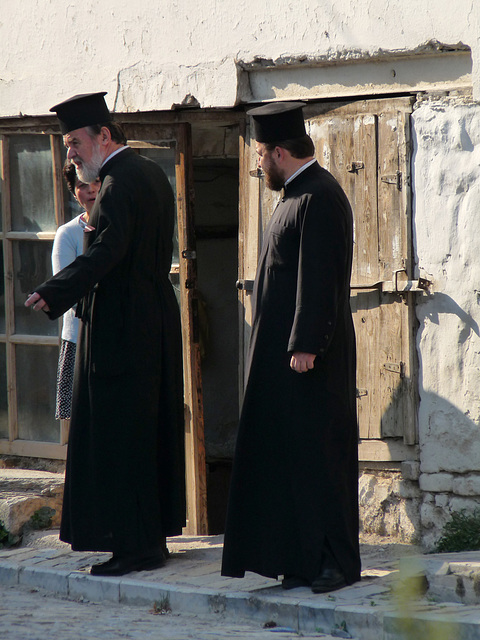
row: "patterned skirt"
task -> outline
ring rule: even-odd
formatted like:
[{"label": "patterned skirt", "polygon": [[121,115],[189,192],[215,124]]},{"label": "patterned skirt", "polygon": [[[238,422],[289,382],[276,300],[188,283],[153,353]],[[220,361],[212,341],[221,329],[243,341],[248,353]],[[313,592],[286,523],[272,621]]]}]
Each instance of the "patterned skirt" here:
[{"label": "patterned skirt", "polygon": [[58,363],[57,376],[56,410],[55,417],[57,420],[62,419],[69,419],[71,415],[72,394],[74,373],[76,348],[76,344],[70,341],[62,340],[61,343]]}]

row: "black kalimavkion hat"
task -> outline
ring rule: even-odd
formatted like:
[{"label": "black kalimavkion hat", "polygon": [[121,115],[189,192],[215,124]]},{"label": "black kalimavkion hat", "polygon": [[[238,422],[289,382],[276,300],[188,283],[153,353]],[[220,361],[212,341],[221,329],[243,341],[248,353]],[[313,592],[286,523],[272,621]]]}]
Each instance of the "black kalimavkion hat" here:
[{"label": "black kalimavkion hat", "polygon": [[71,131],[87,126],[109,122],[113,119],[109,111],[104,98],[107,92],[99,92],[95,93],[83,94],[74,96],[52,107],[49,111],[56,112],[59,121],[62,133],[65,134]]},{"label": "black kalimavkion hat", "polygon": [[304,119],[302,109],[306,104],[302,102],[275,102],[252,109],[246,113],[253,118],[254,128],[255,140],[262,143],[278,142],[302,137],[306,135]]}]

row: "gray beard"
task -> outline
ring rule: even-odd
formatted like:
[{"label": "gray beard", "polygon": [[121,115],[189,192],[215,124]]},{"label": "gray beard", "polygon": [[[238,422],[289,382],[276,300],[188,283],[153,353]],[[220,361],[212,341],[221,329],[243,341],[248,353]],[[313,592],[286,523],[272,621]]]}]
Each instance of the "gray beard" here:
[{"label": "gray beard", "polygon": [[103,158],[100,151],[99,144],[94,150],[90,163],[82,163],[82,166],[80,168],[76,167],[76,172],[78,176],[81,181],[87,184],[94,182],[98,178],[101,166],[103,162]]}]

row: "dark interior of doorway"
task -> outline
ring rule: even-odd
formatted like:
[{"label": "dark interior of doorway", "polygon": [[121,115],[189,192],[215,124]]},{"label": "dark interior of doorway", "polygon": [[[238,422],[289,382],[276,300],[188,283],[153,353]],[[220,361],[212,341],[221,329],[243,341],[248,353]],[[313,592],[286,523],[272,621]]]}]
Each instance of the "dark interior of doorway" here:
[{"label": "dark interior of doorway", "polygon": [[207,474],[207,505],[209,534],[223,534],[232,461],[238,424],[238,302],[236,286],[238,267],[238,208],[239,168],[237,159],[198,159],[194,161],[195,219],[201,347],[201,368],[202,372]]}]

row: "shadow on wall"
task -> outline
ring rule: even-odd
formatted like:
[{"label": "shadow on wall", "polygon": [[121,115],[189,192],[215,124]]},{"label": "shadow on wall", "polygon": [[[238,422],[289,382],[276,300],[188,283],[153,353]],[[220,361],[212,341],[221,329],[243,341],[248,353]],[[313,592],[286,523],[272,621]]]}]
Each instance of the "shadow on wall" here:
[{"label": "shadow on wall", "polygon": [[[464,310],[452,297],[440,292],[436,292],[425,300],[423,304],[418,307],[422,310],[422,317],[426,318],[436,325],[440,325],[440,313],[455,315],[465,324],[458,337],[459,344],[463,344],[470,336],[471,332],[480,337],[480,329],[478,324],[471,315]],[[435,306],[428,306],[429,298],[434,300]]]},{"label": "shadow on wall", "polygon": [[[480,429],[478,424],[448,400],[420,388],[419,426],[419,445],[411,447],[412,459],[402,461],[400,470],[393,465],[366,466],[359,476],[359,495],[361,532],[389,537],[400,542],[420,544],[427,550],[433,551],[451,514],[464,510],[468,514],[480,507]],[[398,420],[400,387],[383,417],[388,424],[393,419]],[[384,438],[394,461],[399,447],[403,445],[403,438]]]}]

